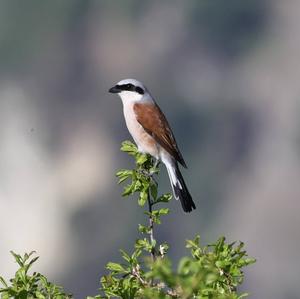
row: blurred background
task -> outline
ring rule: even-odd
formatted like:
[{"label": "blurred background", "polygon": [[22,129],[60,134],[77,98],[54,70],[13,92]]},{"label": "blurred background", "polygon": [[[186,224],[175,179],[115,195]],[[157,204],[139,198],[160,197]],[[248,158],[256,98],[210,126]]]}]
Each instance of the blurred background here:
[{"label": "blurred background", "polygon": [[[251,292],[251,299],[299,299],[300,249],[300,183],[300,100],[300,34],[300,1],[244,0],[139,1],[79,0],[25,1],[5,0],[0,3],[0,254],[1,275],[8,278],[16,269],[8,250],[19,252],[36,250],[41,257],[36,269],[80,298],[97,293],[100,278],[108,261],[119,260],[119,247],[129,251],[137,236],[137,220],[142,224],[143,216],[135,201],[121,199],[122,186],[117,186],[115,172],[119,169],[133,166],[131,158],[119,151],[120,143],[130,137],[125,126],[120,99],[106,91],[122,78],[135,78],[145,83],[167,116],[189,168],[183,172],[198,209],[189,215],[183,213],[178,202],[171,202],[171,213],[157,231],[158,238],[171,244],[170,256],[176,260],[185,253],[185,240],[200,232],[203,243],[215,240],[223,234],[230,240],[243,240],[250,255],[257,258],[257,263],[247,269],[244,289]],[[171,189],[164,169],[160,179],[162,193]]]}]

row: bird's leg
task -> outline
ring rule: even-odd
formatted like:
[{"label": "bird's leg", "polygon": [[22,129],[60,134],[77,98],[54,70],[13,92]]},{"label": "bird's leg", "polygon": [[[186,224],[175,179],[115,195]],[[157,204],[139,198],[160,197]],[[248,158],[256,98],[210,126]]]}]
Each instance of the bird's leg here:
[{"label": "bird's leg", "polygon": [[154,158],[155,160],[155,162],[153,166],[151,171],[149,172],[151,177],[153,176],[153,175],[156,171],[156,169],[160,162],[160,160],[156,158]]},{"label": "bird's leg", "polygon": [[155,162],[153,168],[153,169],[157,169],[155,168],[159,165],[160,161],[159,159],[155,158]]},{"label": "bird's leg", "polygon": [[148,175],[150,178],[150,180],[154,182],[154,184],[158,185],[156,184],[158,184],[154,177],[155,173],[156,173],[156,169],[159,164],[160,161],[158,160],[160,159],[154,158],[155,160],[155,164],[154,162],[153,168],[152,166],[148,173]]},{"label": "bird's leg", "polygon": [[155,173],[156,173],[156,169],[160,162],[160,160],[156,158],[153,159],[155,159],[155,163],[154,164],[149,171],[145,170],[146,169],[139,170],[140,173],[151,178],[152,178]]}]

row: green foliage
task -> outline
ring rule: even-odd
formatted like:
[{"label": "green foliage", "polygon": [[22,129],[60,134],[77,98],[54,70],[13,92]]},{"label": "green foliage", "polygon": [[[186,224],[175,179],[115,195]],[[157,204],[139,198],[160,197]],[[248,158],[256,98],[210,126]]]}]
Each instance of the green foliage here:
[{"label": "green foliage", "polygon": [[[137,203],[143,207],[147,202],[148,210],[144,213],[148,219],[149,224],[138,224],[138,230],[142,236],[136,241],[131,254],[121,250],[122,263],[109,262],[106,266],[108,273],[101,278],[100,294],[93,297],[89,296],[87,299],[119,298],[130,299],[161,299],[176,298],[187,299],[191,298],[204,299],[239,299],[247,296],[247,293],[238,293],[237,287],[243,282],[244,276],[242,268],[255,262],[253,258],[248,258],[242,242],[226,243],[224,237],[219,238],[215,243],[205,246],[201,246],[199,235],[192,240],[187,240],[186,246],[190,253],[189,255],[181,258],[176,269],[167,255],[169,247],[167,243],[159,243],[155,240],[153,226],[161,224],[161,217],[169,213],[169,209],[164,207],[153,209],[157,204],[167,204],[173,197],[169,194],[158,195],[158,185],[154,177],[159,173],[159,169],[150,156],[139,153],[135,145],[127,141],[122,144],[122,150],[135,158],[136,168],[131,170],[120,170],[117,174],[120,183],[128,182],[124,189],[123,196],[127,197],[137,193]],[[0,299],[14,298],[19,299],[33,298],[44,299],[67,299],[72,297],[64,292],[62,288],[48,281],[46,277],[39,273],[29,274],[29,270],[39,257],[33,257],[34,252],[21,256],[11,252],[19,266],[14,278],[10,279],[10,284],[0,277]]]},{"label": "green foliage", "polygon": [[30,276],[29,271],[38,258],[37,256],[33,257],[35,253],[33,252],[21,256],[11,251],[11,253],[19,266],[19,268],[15,274],[15,277],[9,280],[9,282],[5,281],[3,277],[0,277],[0,298],[3,299],[15,298],[20,299],[31,299],[35,298],[40,299],[64,299],[71,298],[71,295],[65,293],[61,287],[49,282],[45,276],[39,273],[35,272]]},{"label": "green foliage", "polygon": [[186,246],[191,254],[182,258],[179,262],[176,271],[167,255],[169,246],[165,243],[157,244],[153,234],[153,224],[161,224],[161,216],[169,213],[169,208],[162,208],[153,210],[153,206],[159,203],[166,203],[170,201],[172,196],[168,194],[158,195],[157,183],[153,177],[160,172],[150,156],[139,153],[135,145],[127,141],[122,144],[121,150],[135,157],[136,168],[132,170],[120,170],[117,174],[120,183],[129,181],[128,185],[124,187],[123,197],[138,193],[138,204],[143,207],[148,201],[148,211],[144,213],[149,217],[149,225],[139,224],[138,229],[143,236],[136,240],[132,254],[121,251],[123,263],[108,263],[106,267],[109,273],[101,278],[101,295],[93,298],[124,298],[128,299],[135,298],[162,298],[237,299],[247,297],[246,293],[241,294],[237,293],[237,287],[243,282],[244,276],[242,268],[255,262],[255,259],[248,258],[242,242],[226,244],[224,236],[214,243],[207,246],[201,246],[199,235],[193,240],[188,240]]},{"label": "green foliage", "polygon": [[236,288],[243,282],[243,273],[240,268],[253,263],[253,259],[247,258],[246,252],[243,249],[243,243],[236,244],[234,243],[229,244],[225,243],[225,238],[221,238],[214,244],[202,247],[199,244],[199,235],[193,240],[187,241],[187,247],[191,252],[191,256],[184,257],[180,260],[176,271],[173,270],[172,263],[165,255],[168,248],[166,244],[160,245],[158,254],[154,260],[148,257],[142,255],[142,250],[149,252],[149,243],[142,240],[138,240],[139,244],[131,255],[123,251],[122,252],[123,263],[107,263],[107,269],[111,272],[107,275],[103,276],[101,280],[102,286],[105,296],[100,298],[205,298],[236,299],[245,297],[247,294],[238,294]]},{"label": "green foliage", "polygon": [[122,143],[121,150],[135,157],[136,168],[132,170],[123,169],[117,172],[117,176],[119,179],[119,184],[125,181],[130,180],[130,182],[124,189],[122,196],[128,196],[138,192],[138,204],[143,207],[150,198],[151,195],[153,204],[164,201],[165,203],[171,199],[171,195],[167,195],[161,196],[157,199],[157,182],[154,180],[152,175],[159,172],[159,169],[153,164],[150,156],[145,154],[139,153],[135,145],[128,141]]}]

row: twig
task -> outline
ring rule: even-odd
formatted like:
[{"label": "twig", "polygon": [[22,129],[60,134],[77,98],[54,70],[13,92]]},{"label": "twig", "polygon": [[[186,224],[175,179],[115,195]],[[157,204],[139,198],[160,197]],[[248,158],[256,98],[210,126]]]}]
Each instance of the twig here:
[{"label": "twig", "polygon": [[153,284],[151,280],[150,284],[140,276],[140,268],[138,264],[137,266],[132,269],[131,275],[137,278],[144,287],[155,287],[159,290],[165,289],[166,294],[173,298],[179,298],[180,296],[176,290],[172,289],[166,289],[166,285],[163,283]]},{"label": "twig", "polygon": [[[150,190],[148,190],[148,201],[149,219],[149,230],[150,228],[149,234],[149,236],[151,247],[154,243],[154,223],[152,215],[152,208],[153,202],[152,204]],[[155,255],[155,248],[152,248],[151,251],[151,257],[154,262],[156,256]]]},{"label": "twig", "polygon": [[139,280],[143,286],[149,286],[148,282],[141,277],[140,272],[140,266],[138,265],[135,267],[133,267],[132,272],[131,274]]}]

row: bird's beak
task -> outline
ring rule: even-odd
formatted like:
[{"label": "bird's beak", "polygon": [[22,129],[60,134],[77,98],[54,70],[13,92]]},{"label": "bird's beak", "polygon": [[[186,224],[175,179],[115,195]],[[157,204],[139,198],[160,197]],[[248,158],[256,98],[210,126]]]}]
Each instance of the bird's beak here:
[{"label": "bird's beak", "polygon": [[117,93],[121,92],[121,90],[117,85],[115,86],[114,86],[111,88],[109,90],[110,93]]}]

